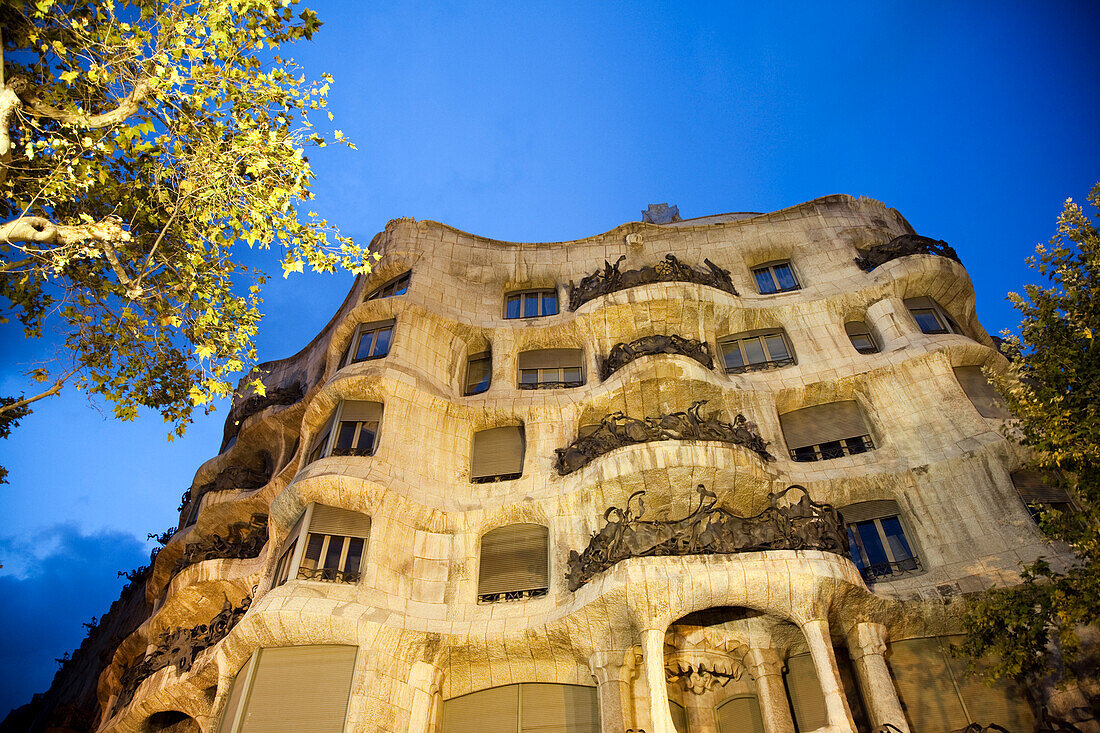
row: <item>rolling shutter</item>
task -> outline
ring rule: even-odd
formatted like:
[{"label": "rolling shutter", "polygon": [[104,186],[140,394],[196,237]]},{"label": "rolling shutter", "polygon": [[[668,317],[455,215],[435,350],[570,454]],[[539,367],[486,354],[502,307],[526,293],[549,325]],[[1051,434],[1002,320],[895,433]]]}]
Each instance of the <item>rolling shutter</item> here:
[{"label": "rolling shutter", "polygon": [[686,710],[683,706],[673,701],[669,700],[670,713],[676,733],[688,733]]},{"label": "rolling shutter", "polygon": [[243,699],[248,680],[248,672],[254,659],[250,657],[237,673],[231,686],[227,705],[223,713],[221,722],[218,728],[218,733],[232,733]]},{"label": "rolling shutter", "polygon": [[968,721],[951,679],[951,675],[940,648],[938,640],[934,638],[921,638],[888,643],[886,659],[895,681],[899,697],[913,733],[940,733],[962,729],[968,725]]},{"label": "rolling shutter", "polygon": [[467,388],[477,385],[487,378],[491,377],[491,371],[492,367],[491,358],[491,351],[468,356],[466,383]]},{"label": "rolling shutter", "polygon": [[925,296],[906,298],[903,302],[907,309],[911,310],[918,309],[929,309],[940,310],[938,305],[932,298]]},{"label": "rolling shutter", "polygon": [[340,418],[341,422],[380,422],[382,418],[383,408],[383,404],[378,402],[353,400],[346,400],[341,403]]},{"label": "rolling shutter", "polygon": [[966,367],[957,367],[953,370],[963,390],[979,412],[983,417],[1002,419],[1010,416],[999,395],[986,378],[979,366],[968,366]]},{"label": "rolling shutter", "polygon": [[897,502],[890,500],[872,500],[849,505],[840,509],[844,522],[847,524],[881,518],[900,515],[900,511]]},{"label": "rolling shutter", "polygon": [[471,461],[471,478],[474,479],[522,473],[525,444],[523,426],[507,426],[480,431],[474,434]]},{"label": "rolling shutter", "polygon": [[517,733],[519,726],[519,685],[508,685],[484,690],[445,701],[443,705],[443,715],[442,728],[443,733]]},{"label": "rolling shutter", "polygon": [[992,687],[985,683],[982,671],[983,665],[978,662],[978,674],[968,676],[966,672],[968,659],[953,656],[949,651],[948,644],[961,643],[966,637],[954,636],[941,639],[941,650],[952,672],[970,722],[985,725],[995,723],[1011,731],[1032,731],[1034,727],[1034,716],[1027,703],[1024,691],[1005,681],[999,681]]},{"label": "rolling shutter", "polygon": [[1024,469],[1011,473],[1011,479],[1021,498],[1025,504],[1048,504],[1071,503],[1072,499],[1064,489],[1048,483],[1042,472]]},{"label": "rolling shutter", "polygon": [[596,688],[575,685],[533,683],[520,685],[521,733],[600,733]]},{"label": "rolling shutter", "polygon": [[521,352],[518,356],[517,369],[558,368],[572,367],[579,368],[583,366],[584,355],[582,349],[570,349],[559,348],[551,349],[534,350]]},{"label": "rolling shutter", "polygon": [[869,434],[870,432],[855,400],[831,403],[804,408],[780,415],[780,423],[788,448],[795,449]]},{"label": "rolling shutter", "polygon": [[261,649],[245,711],[240,733],[283,733],[287,731],[309,731],[313,733],[343,733],[357,650],[355,646],[316,645]]},{"label": "rolling shutter", "polygon": [[849,336],[856,335],[872,335],[867,325],[863,321],[858,322],[852,321],[854,322],[848,322],[844,324],[845,331]]},{"label": "rolling shutter", "polygon": [[732,698],[724,702],[717,708],[718,728],[719,733],[765,733],[757,700],[755,696]]},{"label": "rolling shutter", "polygon": [[536,524],[514,524],[492,530],[482,537],[478,590],[479,595],[542,589],[548,588],[548,527]]},{"label": "rolling shutter", "polygon": [[790,657],[787,661],[787,672],[785,677],[795,722],[799,731],[812,731],[827,724],[827,717],[824,696],[818,680],[811,654],[802,654]]},{"label": "rolling shutter", "polygon": [[319,534],[337,535],[350,537],[365,538],[369,537],[370,523],[370,517],[359,512],[318,504],[314,508],[308,532]]}]

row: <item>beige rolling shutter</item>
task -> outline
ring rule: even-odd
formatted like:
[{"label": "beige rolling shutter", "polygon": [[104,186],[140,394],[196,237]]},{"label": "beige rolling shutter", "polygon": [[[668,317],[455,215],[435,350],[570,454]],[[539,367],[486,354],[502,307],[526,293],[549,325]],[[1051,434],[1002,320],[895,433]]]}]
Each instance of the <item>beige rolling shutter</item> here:
[{"label": "beige rolling shutter", "polygon": [[871,333],[867,325],[863,321],[856,322],[848,322],[844,324],[845,331],[849,336],[856,335],[870,335]]},{"label": "beige rolling shutter", "polygon": [[349,537],[368,538],[370,528],[370,517],[359,512],[317,504],[314,508],[309,529],[311,533],[347,536]]},{"label": "beige rolling shutter", "polygon": [[669,700],[669,704],[670,712],[674,727],[677,733],[688,733],[686,710],[683,706],[673,701]]},{"label": "beige rolling shutter", "polygon": [[899,515],[900,511],[897,502],[890,500],[872,500],[849,505],[839,509],[846,524]]},{"label": "beige rolling shutter", "polygon": [[903,301],[906,308],[910,310],[927,308],[931,309],[940,310],[937,304],[932,298],[924,296],[907,298]]},{"label": "beige rolling shutter", "polygon": [[491,351],[468,356],[467,366],[466,385],[469,387],[478,384],[486,378],[491,376]]},{"label": "beige rolling shutter", "polygon": [[340,418],[341,422],[348,421],[380,422],[382,418],[383,408],[383,404],[378,402],[353,400],[346,400],[342,402],[340,413]]},{"label": "beige rolling shutter", "polygon": [[[999,681],[991,688],[981,675],[966,675],[967,659],[951,655],[949,650],[950,644],[961,644],[965,636],[940,638],[941,649],[954,677],[971,723],[979,723],[984,726],[995,723],[1011,731],[1032,731],[1034,727],[1034,716],[1026,700],[1024,691],[1006,681]],[[982,666],[979,661],[979,673]]]},{"label": "beige rolling shutter", "polygon": [[241,706],[247,684],[247,672],[252,661],[251,656],[240,669],[231,685],[228,702],[222,716],[221,722],[218,728],[218,733],[233,733],[233,726]]},{"label": "beige rolling shutter", "polygon": [[787,671],[785,678],[796,724],[799,731],[812,731],[826,725],[827,720],[824,696],[816,672],[811,654],[802,654],[790,657],[787,661]]},{"label": "beige rolling shutter", "polygon": [[979,412],[983,417],[1004,419],[1010,415],[996,390],[989,383],[978,366],[954,367],[955,374],[963,390]]},{"label": "beige rolling shutter", "polygon": [[519,684],[484,690],[444,701],[443,706],[442,733],[517,733],[519,726]]},{"label": "beige rolling shutter", "polygon": [[575,685],[533,683],[520,685],[521,733],[600,733],[596,688]]},{"label": "beige rolling shutter", "polygon": [[758,702],[755,696],[732,698],[724,702],[717,708],[718,726],[719,733],[765,733],[759,708]]},{"label": "beige rolling shutter", "polygon": [[577,367],[582,367],[584,358],[582,349],[568,349],[561,348],[555,349],[534,350],[521,352],[518,356],[517,365],[518,369],[523,369]]},{"label": "beige rolling shutter", "polygon": [[357,649],[353,646],[315,645],[261,649],[240,733],[285,733],[289,731],[308,731],[312,733],[343,733]]},{"label": "beige rolling shutter", "polygon": [[1011,479],[1022,500],[1027,504],[1048,504],[1069,503],[1073,500],[1064,489],[1048,483],[1042,472],[1024,469],[1011,473]]},{"label": "beige rolling shutter", "polygon": [[969,724],[951,679],[950,673],[936,638],[921,638],[888,643],[886,658],[895,681],[899,697],[913,733],[940,733],[962,729]]},{"label": "beige rolling shutter", "polygon": [[866,435],[870,432],[855,400],[831,403],[804,408],[780,415],[781,427],[789,449],[795,449],[842,439]]},{"label": "beige rolling shutter", "polygon": [[480,431],[474,434],[471,463],[471,479],[522,473],[525,444],[523,426],[507,426]]},{"label": "beige rolling shutter", "polygon": [[548,527],[536,524],[514,524],[488,531],[482,538],[478,591],[480,595],[548,588]]}]

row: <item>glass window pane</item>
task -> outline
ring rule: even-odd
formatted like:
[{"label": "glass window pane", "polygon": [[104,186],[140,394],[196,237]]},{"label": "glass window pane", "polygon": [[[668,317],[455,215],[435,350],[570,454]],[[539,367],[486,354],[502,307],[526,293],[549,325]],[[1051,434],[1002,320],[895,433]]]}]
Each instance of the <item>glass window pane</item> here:
[{"label": "glass window pane", "polygon": [[521,317],[521,296],[517,295],[509,296],[506,302],[506,310],[505,317],[509,319],[513,319]]},{"label": "glass window pane", "polygon": [[743,348],[745,353],[745,358],[750,365],[762,363],[768,360],[765,354],[761,339],[757,338],[750,338],[742,341]]},{"label": "glass window pane", "polygon": [[542,295],[542,315],[546,316],[550,315],[554,315],[558,313],[557,292],[549,292]]},{"label": "glass window pane", "polygon": [[784,337],[779,334],[764,337],[770,359],[774,361],[787,359],[791,356],[788,351]]},{"label": "glass window pane", "polygon": [[881,524],[894,561],[900,562],[913,556],[911,549],[905,537],[900,520],[897,516],[880,519]]},{"label": "glass window pane", "polygon": [[369,357],[373,340],[374,334],[373,332],[368,332],[361,334],[354,357],[354,361],[358,361],[366,359]]},{"label": "glass window pane", "polygon": [[338,569],[345,539],[344,537],[336,536],[329,536],[329,543],[325,557],[323,567],[326,569]]},{"label": "glass window pane", "polygon": [[581,382],[581,369],[578,367],[567,367],[563,369],[563,381],[568,382]]},{"label": "glass window pane", "polygon": [[363,538],[348,538],[349,545],[344,565],[344,571],[351,573],[358,573],[360,569],[363,552],[364,542]]},{"label": "glass window pane", "polygon": [[876,526],[874,521],[856,523],[855,527],[870,566],[888,563],[888,559]]},{"label": "glass window pane", "polygon": [[402,295],[406,293],[410,281],[410,277],[407,275],[400,278],[394,285],[393,295]]},{"label": "glass window pane", "polygon": [[769,268],[764,268],[754,271],[756,281],[760,293],[765,294],[769,294],[777,292],[776,286]]},{"label": "glass window pane", "polygon": [[921,331],[927,334],[941,333],[945,333],[946,330],[939,320],[934,311],[930,309],[921,309],[911,311]]},{"label": "glass window pane", "polygon": [[385,356],[388,352],[388,348],[392,331],[392,328],[385,328],[376,332],[375,339],[375,343],[372,355],[376,357]]},{"label": "glass window pane", "polygon": [[308,542],[301,563],[301,569],[312,570],[316,568],[320,559],[325,536],[317,534],[310,533],[308,537]]},{"label": "glass window pane", "polygon": [[523,295],[524,302],[523,311],[523,317],[534,317],[539,315],[539,302],[540,298],[538,293],[527,293]]},{"label": "glass window pane", "polygon": [[861,572],[866,566],[866,560],[863,555],[857,536],[853,529],[853,525],[848,525],[847,530],[850,553],[854,563]]},{"label": "glass window pane", "polygon": [[853,345],[857,351],[864,352],[872,352],[877,351],[877,347],[868,334],[854,334],[850,336]]},{"label": "glass window pane", "polygon": [[723,356],[726,369],[732,369],[745,366],[739,345],[735,342],[723,344]]},{"label": "glass window pane", "polygon": [[331,454],[339,456],[349,454],[354,445],[357,423],[353,422],[342,421],[339,426],[337,437]]},{"label": "glass window pane", "polygon": [[793,274],[793,272],[789,264],[784,263],[772,266],[774,274],[780,290],[790,290],[798,288],[798,284]]},{"label": "glass window pane", "polygon": [[539,370],[535,369],[524,369],[520,371],[520,384],[537,384],[539,380]]},{"label": "glass window pane", "polygon": [[803,462],[816,461],[818,458],[813,446],[807,446],[794,449],[793,456],[795,461]]},{"label": "glass window pane", "polygon": [[376,422],[361,422],[355,452],[358,455],[373,455],[374,445],[378,423]]},{"label": "glass window pane", "polygon": [[488,388],[490,375],[491,363],[490,359],[475,359],[470,361],[468,365],[466,386],[468,395],[484,391]]}]

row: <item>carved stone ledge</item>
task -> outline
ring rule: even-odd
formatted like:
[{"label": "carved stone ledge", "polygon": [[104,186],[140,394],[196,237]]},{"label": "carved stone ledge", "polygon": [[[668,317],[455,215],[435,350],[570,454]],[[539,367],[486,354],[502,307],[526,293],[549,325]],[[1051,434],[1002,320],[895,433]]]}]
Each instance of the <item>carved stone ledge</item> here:
[{"label": "carved stone ledge", "polygon": [[154,649],[142,659],[125,667],[120,676],[120,689],[114,705],[116,711],[128,705],[141,682],[159,670],[174,665],[180,673],[190,670],[199,653],[215,644],[227,635],[249,609],[252,597],[247,595],[235,608],[227,596],[223,608],[208,624],[203,624],[187,629],[175,629],[161,634]]},{"label": "carved stone ledge", "polygon": [[659,354],[678,354],[692,358],[708,369],[713,368],[713,361],[707,342],[691,340],[677,335],[652,335],[642,337],[629,343],[619,343],[613,346],[608,355],[602,362],[600,367],[601,379],[605,380],[613,373],[627,364],[643,356]]},{"label": "carved stone ledge", "polygon": [[920,254],[928,254],[946,257],[962,264],[955,250],[944,241],[921,236],[914,234],[906,234],[897,237],[889,242],[871,247],[865,250],[861,250],[862,254],[856,257],[854,261],[863,270],[869,272],[888,261],[909,255]]},{"label": "carved stone ledge", "polygon": [[254,513],[248,522],[236,522],[229,525],[226,538],[216,534],[197,542],[186,545],[183,555],[178,560],[172,572],[173,576],[192,564],[212,559],[244,559],[257,557],[268,539],[268,514]]},{"label": "carved stone ledge", "polygon": [[578,470],[599,456],[626,445],[665,440],[695,440],[723,442],[744,446],[755,452],[765,461],[775,461],[774,457],[766,450],[769,443],[760,436],[755,425],[739,413],[732,424],[719,420],[717,413],[705,418],[698,411],[708,400],[701,400],[693,403],[687,411],[640,419],[628,417],[621,412],[616,412],[604,417],[596,429],[573,440],[567,447],[555,450],[555,469],[563,476]]},{"label": "carved stone ledge", "polygon": [[[569,589],[574,592],[597,574],[626,559],[634,557],[724,554],[772,550],[822,550],[849,558],[847,536],[838,512],[831,505],[814,502],[803,487],[794,485],[778,493],[769,494],[770,507],[753,517],[740,517],[717,505],[717,496],[700,484],[697,488],[700,504],[690,515],[678,520],[643,520],[645,491],[637,491],[628,498],[626,510],[611,506],[605,513],[606,526],[594,535],[582,553],[570,552],[566,577]],[[790,492],[801,492],[797,501],[787,497]],[[632,507],[637,499],[637,511]]]},{"label": "carved stone ledge", "polygon": [[586,276],[577,285],[570,281],[569,309],[574,311],[584,303],[601,296],[641,285],[662,282],[686,282],[704,285],[722,290],[737,297],[738,293],[733,285],[728,271],[714,264],[708,259],[703,260],[709,270],[702,270],[683,264],[671,253],[656,265],[620,272],[619,265],[626,257],[621,255],[614,265],[605,260],[603,269]]}]

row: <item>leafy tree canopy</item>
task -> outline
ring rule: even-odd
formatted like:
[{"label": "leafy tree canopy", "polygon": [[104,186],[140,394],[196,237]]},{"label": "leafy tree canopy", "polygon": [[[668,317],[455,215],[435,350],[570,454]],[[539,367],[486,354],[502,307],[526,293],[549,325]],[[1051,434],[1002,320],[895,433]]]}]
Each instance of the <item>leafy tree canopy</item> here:
[{"label": "leafy tree canopy", "polygon": [[181,435],[194,409],[232,392],[231,376],[252,366],[264,274],[242,263],[243,248],[278,248],[284,275],[302,270],[367,272],[375,256],[353,243],[307,207],[315,177],[304,151],[333,142],[353,147],[337,129],[328,138],[314,125],[324,112],[331,78],[308,82],[293,60],[280,54],[284,45],[311,37],[320,25],[316,15],[293,0],[5,0],[0,4],[3,62],[0,78],[0,259],[0,315],[18,318],[28,339],[41,337],[45,326],[62,332],[64,354],[28,374],[43,392],[0,402],[0,424],[22,416],[28,403],[57,392],[65,382],[111,401],[119,419],[134,419],[139,406],[156,409]]},{"label": "leafy tree canopy", "polygon": [[1088,196],[1093,216],[1068,199],[1058,222],[1058,231],[1048,246],[1039,245],[1028,264],[1050,283],[1047,287],[1027,285],[1024,297],[1011,293],[1009,298],[1023,316],[1019,336],[1006,341],[1013,368],[1010,378],[996,380],[1017,418],[1012,430],[1020,441],[1034,451],[1034,466],[1048,472],[1049,480],[1062,484],[1077,505],[1073,511],[1045,510],[1040,516],[1040,527],[1051,539],[1068,544],[1077,560],[1067,568],[1056,568],[1042,559],[1024,569],[1022,585],[993,591],[973,605],[965,621],[968,635],[964,650],[974,656],[993,653],[992,674],[1034,684],[1050,676],[1072,679],[1079,645],[1078,630],[1084,625],[1100,626],[1100,342],[1100,237],[1095,216],[1100,213],[1100,185],[1096,185]]}]

